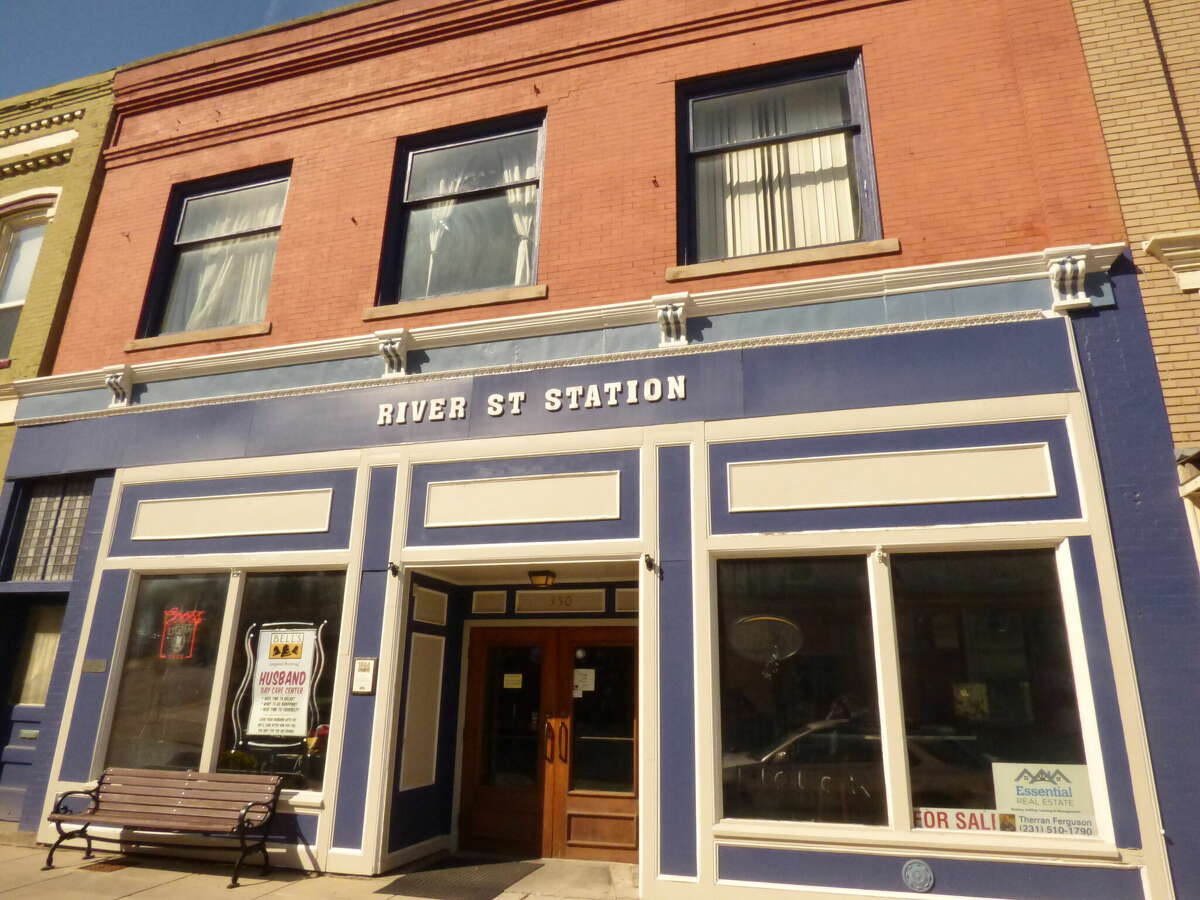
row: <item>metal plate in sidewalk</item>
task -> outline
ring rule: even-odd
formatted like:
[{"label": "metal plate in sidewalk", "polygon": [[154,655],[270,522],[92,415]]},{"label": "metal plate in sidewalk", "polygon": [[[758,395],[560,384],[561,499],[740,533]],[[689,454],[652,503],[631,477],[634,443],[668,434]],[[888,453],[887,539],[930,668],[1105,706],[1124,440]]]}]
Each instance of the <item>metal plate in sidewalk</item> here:
[{"label": "metal plate in sidewalk", "polygon": [[427,900],[493,900],[517,882],[541,868],[541,863],[522,861],[508,861],[492,862],[471,858],[450,857],[436,862],[430,868],[400,876],[374,893],[399,897],[423,898]]}]

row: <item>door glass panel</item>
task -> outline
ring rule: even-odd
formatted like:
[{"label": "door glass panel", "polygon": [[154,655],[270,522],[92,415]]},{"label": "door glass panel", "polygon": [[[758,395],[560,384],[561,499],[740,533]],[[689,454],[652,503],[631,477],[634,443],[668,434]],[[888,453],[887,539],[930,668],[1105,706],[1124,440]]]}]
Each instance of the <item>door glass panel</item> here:
[{"label": "door glass panel", "polygon": [[542,647],[493,646],[488,648],[485,690],[484,730],[481,771],[483,784],[498,787],[535,787],[538,782],[540,739],[541,668],[543,661]]},{"label": "door glass panel", "polygon": [[64,604],[36,604],[30,608],[23,642],[10,690],[10,702],[14,704],[45,705],[65,609]]},{"label": "door glass panel", "polygon": [[578,647],[574,653],[572,750],[571,755],[570,790],[605,791],[631,793],[634,788],[634,726],[636,695],[636,667],[635,648],[631,646]]}]

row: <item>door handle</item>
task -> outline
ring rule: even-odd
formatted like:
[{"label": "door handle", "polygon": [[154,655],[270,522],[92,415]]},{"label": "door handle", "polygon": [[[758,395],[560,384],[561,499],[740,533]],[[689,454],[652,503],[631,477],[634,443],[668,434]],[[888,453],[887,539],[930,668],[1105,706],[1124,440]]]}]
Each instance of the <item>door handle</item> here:
[{"label": "door handle", "polygon": [[545,737],[546,741],[545,758],[547,762],[554,762],[554,731],[553,726],[548,717],[545,721]]},{"label": "door handle", "polygon": [[567,726],[565,721],[559,722],[559,756],[562,762],[567,762],[568,758]]}]

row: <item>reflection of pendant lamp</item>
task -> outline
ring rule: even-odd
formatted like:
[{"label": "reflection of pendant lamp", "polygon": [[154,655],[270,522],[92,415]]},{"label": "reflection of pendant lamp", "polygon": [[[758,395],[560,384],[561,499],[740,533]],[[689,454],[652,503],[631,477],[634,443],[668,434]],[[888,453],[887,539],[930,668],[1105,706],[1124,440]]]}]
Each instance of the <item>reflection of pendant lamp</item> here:
[{"label": "reflection of pendant lamp", "polygon": [[555,582],[556,578],[556,573],[551,570],[533,570],[528,572],[528,577],[531,585],[536,588],[544,588],[552,586]]},{"label": "reflection of pendant lamp", "polygon": [[774,676],[780,662],[795,655],[801,648],[803,642],[801,630],[797,624],[789,619],[771,615],[752,615],[739,618],[733,624],[730,634],[730,644],[737,654],[752,661],[764,664],[763,677],[770,679]]}]

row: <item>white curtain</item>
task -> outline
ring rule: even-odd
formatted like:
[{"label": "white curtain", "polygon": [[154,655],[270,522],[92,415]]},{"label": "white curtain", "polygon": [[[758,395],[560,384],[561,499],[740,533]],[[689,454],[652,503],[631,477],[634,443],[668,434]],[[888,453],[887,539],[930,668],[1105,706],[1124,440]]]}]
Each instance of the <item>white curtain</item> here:
[{"label": "white curtain", "polygon": [[[718,259],[848,241],[859,236],[848,133],[840,132],[816,137],[786,140],[706,155],[696,159],[697,249],[699,259]],[[695,146],[702,149],[740,141],[769,139],[775,135],[842,126],[847,118],[844,80],[832,78],[731,95],[696,104],[693,123]]]},{"label": "white curtain", "polygon": [[45,704],[59,640],[64,609],[61,605],[39,605],[31,608],[29,612],[30,618],[14,684],[13,701],[20,704],[39,705]]},{"label": "white curtain", "polygon": [[[442,236],[449,229],[448,221],[456,201],[454,197],[435,201],[429,206],[430,216],[428,237],[429,245],[429,255],[425,291],[426,296],[431,292],[431,288],[434,263]],[[450,179],[438,179],[438,194],[456,193],[460,188],[464,178],[461,174]]]},{"label": "white curtain", "polygon": [[[506,189],[505,196],[508,203],[517,240],[515,251],[515,269],[513,285],[522,285],[532,283],[532,228],[537,208],[538,186],[535,182]],[[505,181],[510,182],[536,177],[536,169],[532,166],[526,167],[523,173],[520,166],[512,166],[505,169]]]},{"label": "white curtain", "polygon": [[[236,191],[202,197],[189,202],[185,208],[178,238],[179,249],[174,276],[160,332],[167,333],[262,321],[272,271],[277,239],[277,231],[254,234],[244,233],[264,228],[277,228],[281,221],[287,182],[277,182]],[[205,241],[194,246],[186,246],[192,241]]]}]

